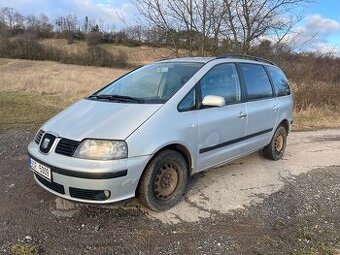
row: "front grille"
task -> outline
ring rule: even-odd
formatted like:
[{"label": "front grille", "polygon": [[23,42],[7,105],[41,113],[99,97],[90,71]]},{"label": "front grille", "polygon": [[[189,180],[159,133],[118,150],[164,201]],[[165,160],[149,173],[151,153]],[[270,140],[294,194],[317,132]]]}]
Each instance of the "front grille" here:
[{"label": "front grille", "polygon": [[39,176],[40,175],[35,174],[35,175],[39,182],[50,189],[54,190],[54,191],[59,193],[61,194],[65,194],[64,186],[60,184],[56,183],[52,181],[50,182]]},{"label": "front grille", "polygon": [[45,132],[43,130],[39,130],[39,131],[36,135],[34,140],[38,145],[40,142],[42,137]]},{"label": "front grille", "polygon": [[69,190],[71,198],[72,197],[81,199],[94,200],[100,201],[107,200],[110,196],[111,195],[107,196],[105,195],[103,190],[92,190],[82,189],[70,187]]},{"label": "front grille", "polygon": [[55,150],[56,153],[61,154],[67,156],[72,156],[75,151],[80,143],[80,142],[67,139],[64,139],[64,138],[60,140]]}]

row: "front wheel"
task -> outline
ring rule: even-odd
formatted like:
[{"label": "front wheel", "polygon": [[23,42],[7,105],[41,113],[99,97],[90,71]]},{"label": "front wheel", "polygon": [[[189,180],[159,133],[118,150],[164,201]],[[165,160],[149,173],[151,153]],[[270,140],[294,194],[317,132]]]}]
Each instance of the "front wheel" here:
[{"label": "front wheel", "polygon": [[143,204],[155,211],[165,211],[178,203],[183,196],[187,184],[188,176],[188,164],[182,155],[176,151],[172,150],[164,150],[157,154],[149,163],[144,172],[139,185],[139,198]]},{"label": "front wheel", "polygon": [[286,129],[282,126],[279,126],[275,132],[271,141],[267,146],[263,148],[263,155],[267,158],[273,160],[278,160],[282,158],[285,151],[286,146],[287,142],[287,133]]}]

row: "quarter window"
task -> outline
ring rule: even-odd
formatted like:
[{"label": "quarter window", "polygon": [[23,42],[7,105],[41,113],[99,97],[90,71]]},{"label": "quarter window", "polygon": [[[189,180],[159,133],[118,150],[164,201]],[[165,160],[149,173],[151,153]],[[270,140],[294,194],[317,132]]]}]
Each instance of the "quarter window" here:
[{"label": "quarter window", "polygon": [[271,97],[273,96],[272,88],[270,82],[270,81],[265,70],[262,65],[250,64],[241,63],[240,68],[243,74],[244,79],[247,92],[247,99],[249,100],[253,100]]},{"label": "quarter window", "polygon": [[196,97],[196,91],[194,87],[182,100],[179,104],[178,107],[178,111],[180,112],[194,110],[196,107],[195,99]]},{"label": "quarter window", "polygon": [[202,101],[205,96],[210,95],[220,96],[224,98],[226,104],[232,104],[241,101],[241,94],[239,78],[237,72],[235,65],[230,63],[226,64],[219,64],[214,67],[200,80],[200,84],[202,96]]},{"label": "quarter window", "polygon": [[270,75],[273,82],[276,94],[276,96],[285,96],[290,94],[290,90],[288,80],[284,73],[279,69],[275,67],[273,67],[267,66],[266,68]]}]

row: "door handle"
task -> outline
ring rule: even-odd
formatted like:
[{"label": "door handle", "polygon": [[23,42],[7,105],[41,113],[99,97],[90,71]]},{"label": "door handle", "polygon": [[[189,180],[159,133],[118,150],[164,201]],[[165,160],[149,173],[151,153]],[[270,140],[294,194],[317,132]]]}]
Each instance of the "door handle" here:
[{"label": "door handle", "polygon": [[240,118],[244,118],[248,115],[246,113],[242,112],[240,112],[238,116]]},{"label": "door handle", "polygon": [[275,105],[273,107],[273,111],[275,112],[279,110],[279,107]]}]

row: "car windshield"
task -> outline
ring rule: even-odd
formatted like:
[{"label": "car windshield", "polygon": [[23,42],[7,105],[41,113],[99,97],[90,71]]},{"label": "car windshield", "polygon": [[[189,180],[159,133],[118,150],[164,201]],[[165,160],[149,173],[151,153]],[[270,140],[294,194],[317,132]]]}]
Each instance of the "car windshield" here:
[{"label": "car windshield", "polygon": [[170,98],[203,66],[203,63],[191,62],[163,62],[161,63],[157,63],[144,66],[114,81],[99,91],[89,97],[90,99],[105,100],[109,100],[121,102],[138,103],[165,103]]}]

